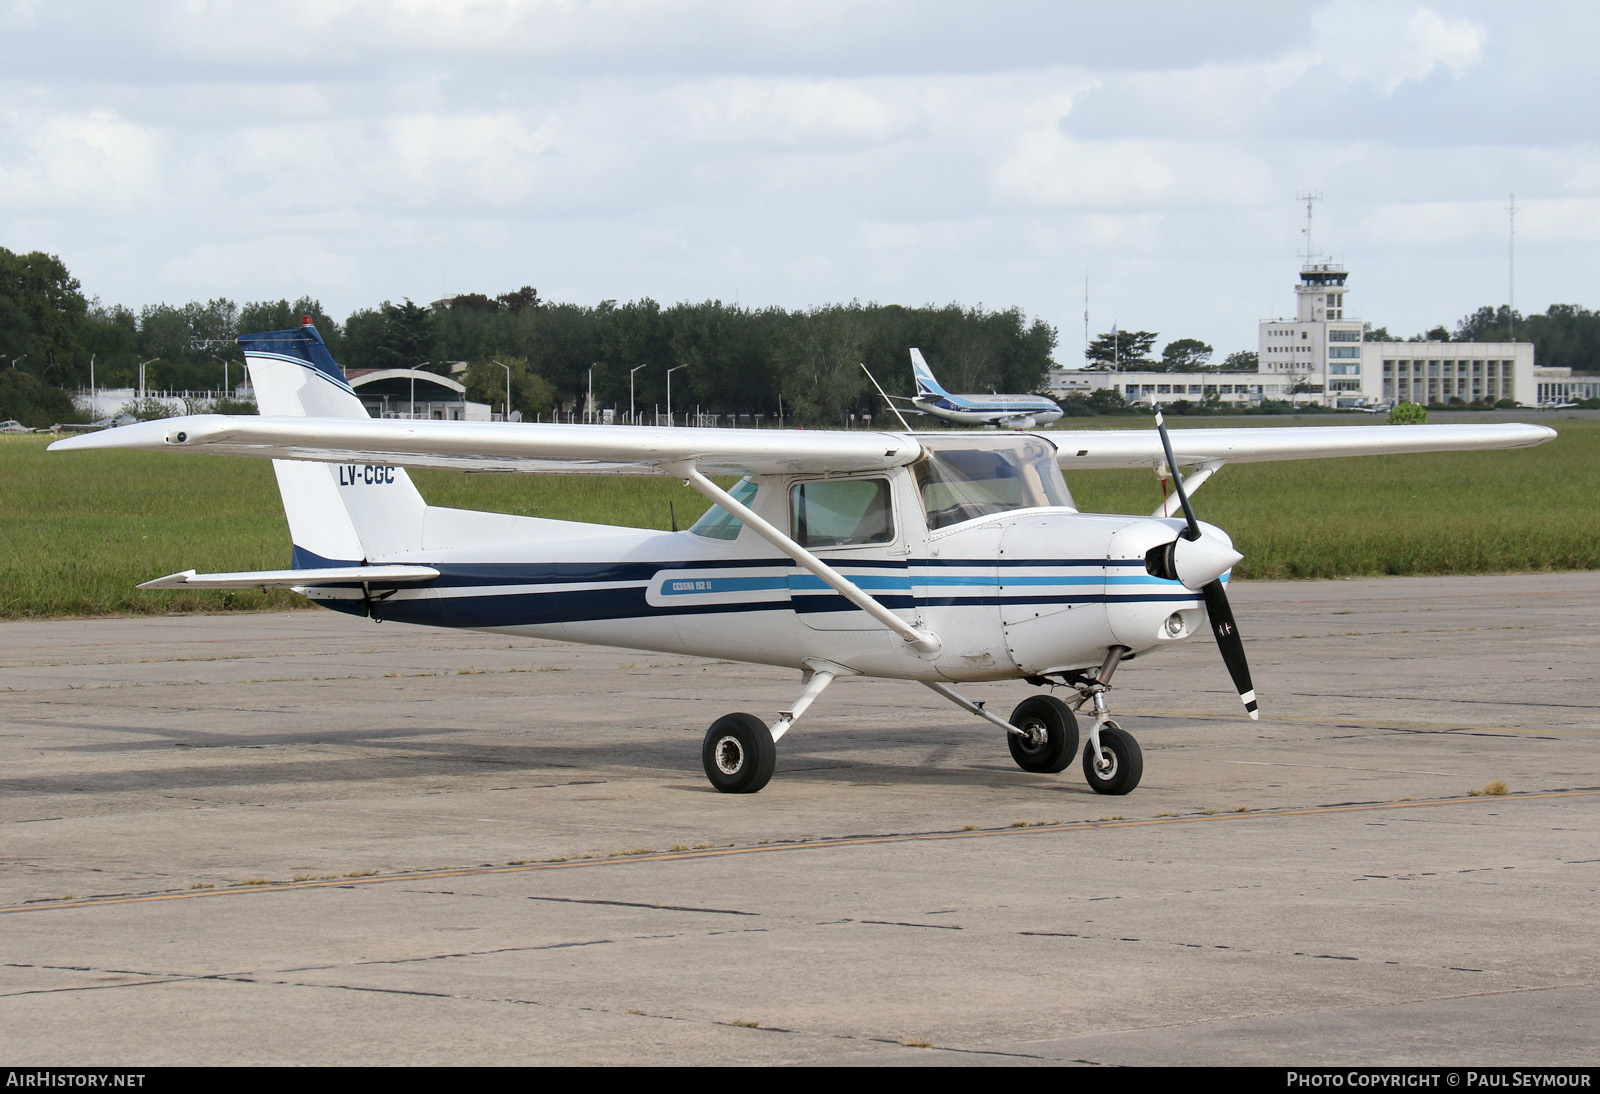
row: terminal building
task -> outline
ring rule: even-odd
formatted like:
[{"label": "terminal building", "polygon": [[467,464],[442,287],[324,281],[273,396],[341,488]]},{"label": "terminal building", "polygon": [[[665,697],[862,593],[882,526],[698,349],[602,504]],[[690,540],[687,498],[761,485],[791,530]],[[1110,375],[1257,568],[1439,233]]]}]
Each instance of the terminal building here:
[{"label": "terminal building", "polygon": [[1324,404],[1335,407],[1371,407],[1409,401],[1425,404],[1510,400],[1528,402],[1542,394],[1545,383],[1536,384],[1532,343],[1368,341],[1364,323],[1346,308],[1348,271],[1341,265],[1310,261],[1301,268],[1294,317],[1262,320],[1258,326],[1258,366],[1256,371],[1163,372],[1088,370],[1052,370],[1052,390],[1061,395],[1111,388],[1129,401],[1155,404],[1216,399],[1226,404],[1249,405],[1267,399]]},{"label": "terminal building", "polygon": [[1333,263],[1309,263],[1303,266],[1296,292],[1296,316],[1292,319],[1263,320],[1259,326],[1259,359],[1261,371],[1294,378],[1290,386],[1320,394],[1325,406],[1357,407],[1404,402],[1440,404],[1532,399],[1534,394],[1534,351],[1531,343],[1366,341],[1363,322],[1348,315],[1345,306],[1347,270]]}]

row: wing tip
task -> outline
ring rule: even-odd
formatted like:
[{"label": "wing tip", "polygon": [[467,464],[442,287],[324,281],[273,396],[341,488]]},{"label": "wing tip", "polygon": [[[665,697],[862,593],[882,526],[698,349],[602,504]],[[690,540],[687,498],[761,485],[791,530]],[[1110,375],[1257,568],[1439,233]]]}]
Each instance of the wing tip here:
[{"label": "wing tip", "polygon": [[180,589],[187,586],[189,579],[196,577],[198,573],[193,568],[138,584],[135,588],[146,590],[163,590]]}]

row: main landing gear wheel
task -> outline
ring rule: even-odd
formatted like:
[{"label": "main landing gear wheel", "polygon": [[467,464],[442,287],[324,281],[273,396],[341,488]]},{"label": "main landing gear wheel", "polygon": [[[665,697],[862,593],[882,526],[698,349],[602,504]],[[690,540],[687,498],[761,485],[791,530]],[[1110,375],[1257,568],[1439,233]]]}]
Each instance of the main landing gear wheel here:
[{"label": "main landing gear wheel", "polygon": [[1142,776],[1142,752],[1135,739],[1128,733],[1109,723],[1104,723],[1099,732],[1099,740],[1104,756],[1104,766],[1097,764],[1095,750],[1092,742],[1085,747],[1082,764],[1088,784],[1097,794],[1120,795],[1129,793],[1137,787]]},{"label": "main landing gear wheel", "polygon": [[1070,765],[1077,750],[1079,735],[1076,718],[1066,703],[1051,695],[1036,695],[1026,699],[1015,708],[1009,720],[1011,724],[1024,732],[1006,734],[1011,755],[1018,766],[1027,771],[1039,773],[1058,773]]},{"label": "main landing gear wheel", "polygon": [[702,747],[703,766],[709,780],[716,789],[725,793],[755,793],[766,785],[775,771],[776,745],[767,726],[758,717],[745,713],[733,713],[718,719],[707,732]]}]

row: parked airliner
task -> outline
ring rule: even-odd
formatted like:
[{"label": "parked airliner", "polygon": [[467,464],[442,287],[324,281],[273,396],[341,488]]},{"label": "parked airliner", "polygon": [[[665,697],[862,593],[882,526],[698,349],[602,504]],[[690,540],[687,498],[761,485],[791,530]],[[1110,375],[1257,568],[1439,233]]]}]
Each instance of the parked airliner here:
[{"label": "parked airliner", "polygon": [[996,426],[1020,430],[1029,430],[1055,422],[1062,417],[1062,409],[1054,402],[1041,396],[1000,394],[950,394],[940,385],[919,350],[913,347],[910,351],[918,393],[908,401],[922,412],[960,424]]}]

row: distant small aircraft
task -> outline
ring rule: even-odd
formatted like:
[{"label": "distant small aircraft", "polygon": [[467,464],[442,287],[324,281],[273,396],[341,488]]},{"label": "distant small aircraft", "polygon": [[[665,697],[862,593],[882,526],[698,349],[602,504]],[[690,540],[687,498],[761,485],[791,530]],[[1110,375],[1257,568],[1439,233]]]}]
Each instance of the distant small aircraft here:
[{"label": "distant small aircraft", "polygon": [[1044,397],[1032,395],[1002,395],[950,394],[940,385],[918,348],[912,348],[910,352],[917,389],[916,397],[899,399],[911,404],[924,413],[960,424],[1002,427],[1019,430],[1029,430],[1055,422],[1062,417],[1062,410],[1056,403]]},{"label": "distant small aircraft", "polygon": [[1547,400],[1537,404],[1531,404],[1519,403],[1517,408],[1531,410],[1549,410],[1578,408],[1579,404],[1573,401]]},{"label": "distant small aircraft", "polygon": [[134,415],[125,414],[119,414],[88,423],[59,423],[52,427],[52,432],[80,433],[118,427],[133,423],[138,420]]},{"label": "distant small aircraft", "polygon": [[[277,571],[168,575],[142,589],[287,587],[328,608],[370,618],[767,664],[799,670],[800,693],[772,724],[748,712],[719,717],[704,735],[701,757],[708,780],[721,792],[761,790],[773,773],[779,740],[838,676],[866,675],[918,682],[1004,733],[1014,762],[1028,772],[1058,773],[1071,764],[1080,743],[1076,709],[1092,717],[1081,763],[1090,788],[1101,794],[1126,794],[1139,784],[1144,762],[1137,742],[1110,717],[1107,692],[1119,663],[1210,629],[1247,713],[1256,718],[1256,695],[1224,587],[1240,557],[1224,531],[1197,520],[1188,496],[1227,462],[1535,446],[1555,436],[1548,427],[1514,424],[1196,429],[1118,430],[1004,434],[797,431],[371,419],[308,319],[302,328],[240,337],[261,416],[202,415],[144,422],[56,441],[51,450],[131,448],[272,458],[292,540],[291,568]],[[493,472],[655,475],[681,479],[713,504],[690,529],[667,532],[433,507],[424,503],[404,467]],[[1151,517],[1078,513],[1061,470],[1140,467],[1172,479],[1175,495]],[[954,690],[953,684],[1019,679],[1073,695],[1034,694],[1004,717]],[[744,476],[727,490],[712,475]]]}]

